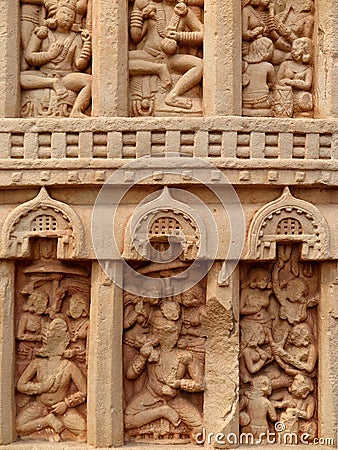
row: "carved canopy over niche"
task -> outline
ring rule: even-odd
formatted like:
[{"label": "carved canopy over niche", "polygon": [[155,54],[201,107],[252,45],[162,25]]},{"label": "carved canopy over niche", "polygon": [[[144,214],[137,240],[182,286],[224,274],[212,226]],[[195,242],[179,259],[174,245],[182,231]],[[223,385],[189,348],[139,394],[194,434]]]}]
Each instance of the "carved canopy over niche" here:
[{"label": "carved canopy over niche", "polygon": [[30,239],[43,238],[52,238],[57,239],[57,258],[64,259],[69,259],[77,257],[80,251],[81,245],[84,240],[83,230],[81,220],[73,209],[67,205],[51,198],[48,194],[47,190],[43,187],[36,198],[21,205],[16,208],[9,214],[4,223],[2,231],[2,244],[1,253],[3,258],[27,258],[32,257],[32,247],[30,244]]},{"label": "carved canopy over niche", "polygon": [[325,220],[318,209],[311,204],[303,200],[298,199],[292,196],[287,186],[280,198],[266,205],[257,212],[250,226],[248,240],[249,251],[247,257],[249,259],[271,260],[276,258],[276,243],[291,242],[298,243],[302,243],[301,258],[305,260],[321,260],[329,258],[329,229]]},{"label": "carved canopy over niche", "polygon": [[[153,200],[142,205],[135,213],[132,218],[133,222],[132,227],[135,231],[135,237],[133,241],[130,235],[130,224],[126,230],[123,258],[130,260],[148,259],[152,261],[152,249],[159,252],[165,252],[170,245],[174,251],[175,247],[180,246],[182,250],[180,253],[180,260],[185,261],[194,261],[197,257],[202,258],[207,255],[207,243],[200,240],[201,235],[206,236],[206,228],[202,217],[196,217],[196,211],[186,204],[173,198],[168,188],[164,188],[161,194]],[[150,241],[151,245],[147,245]]]}]

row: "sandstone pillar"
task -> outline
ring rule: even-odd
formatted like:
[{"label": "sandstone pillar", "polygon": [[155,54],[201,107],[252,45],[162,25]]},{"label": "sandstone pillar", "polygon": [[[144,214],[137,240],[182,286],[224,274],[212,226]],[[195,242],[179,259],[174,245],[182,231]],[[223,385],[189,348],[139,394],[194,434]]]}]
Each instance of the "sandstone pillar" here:
[{"label": "sandstone pillar", "polygon": [[319,117],[338,117],[338,93],[336,88],[338,81],[338,25],[337,21],[338,11],[338,3],[334,0],[329,0],[324,2],[320,1],[316,1],[316,7],[317,13],[316,20],[318,21],[317,34],[317,57],[315,63],[317,70],[317,78],[316,82],[318,109],[317,113]]},{"label": "sandstone pillar", "polygon": [[7,444],[15,440],[15,412],[14,389],[14,350],[15,346],[14,339],[14,287],[15,265],[14,261],[6,261],[2,260],[0,263],[0,336],[0,377],[2,381],[0,388],[0,445]]},{"label": "sandstone pillar", "polygon": [[[122,399],[123,391],[122,358],[122,316],[123,312],[122,299],[122,290],[106,278],[98,262],[93,262],[92,271],[92,292],[89,357],[88,372],[88,443],[96,447],[118,446],[123,444],[123,408]],[[114,270],[117,276],[122,277],[122,268],[117,262]]]},{"label": "sandstone pillar", "polygon": [[128,113],[127,97],[128,89],[128,58],[127,1],[113,0],[101,0],[93,2],[93,60],[92,64],[93,76],[93,116],[126,116]]},{"label": "sandstone pillar", "polygon": [[335,431],[335,426],[337,418],[338,392],[337,383],[332,382],[334,375],[338,370],[337,354],[338,336],[338,309],[337,305],[338,285],[338,279],[337,262],[325,262],[321,264],[321,288],[319,310],[319,338],[318,389],[319,406],[318,408],[319,424],[318,436],[324,438],[337,438],[337,428]]},{"label": "sandstone pillar", "polygon": [[[238,359],[239,343],[238,309],[239,295],[239,270],[237,266],[229,281],[228,285],[219,288],[217,281],[218,275],[221,269],[221,262],[215,262],[208,275],[207,292],[207,311],[206,326],[207,342],[205,371],[207,388],[205,392],[204,415],[204,425],[207,433],[215,433],[211,440],[211,448],[219,447],[215,441],[216,434],[221,433],[227,437],[231,432],[238,436],[238,405],[239,371]],[[218,441],[227,441],[222,436]]]},{"label": "sandstone pillar", "polygon": [[241,10],[241,3],[237,1],[205,0],[204,11],[205,9],[204,62],[203,97],[204,112],[206,116],[223,115],[241,115],[241,90],[242,86],[241,79],[242,75],[241,64],[241,28],[240,24]]},{"label": "sandstone pillar", "polygon": [[20,98],[19,81],[20,59],[20,20],[19,11],[20,5],[18,1],[14,0],[1,1],[0,8],[0,59],[1,63],[0,68],[0,90],[1,94],[0,101],[0,117],[17,117],[19,114],[19,104]]}]

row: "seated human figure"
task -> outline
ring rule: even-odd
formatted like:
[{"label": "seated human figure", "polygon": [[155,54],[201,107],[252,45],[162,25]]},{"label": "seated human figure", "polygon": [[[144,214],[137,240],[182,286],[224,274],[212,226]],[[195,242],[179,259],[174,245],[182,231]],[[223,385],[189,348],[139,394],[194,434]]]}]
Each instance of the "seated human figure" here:
[{"label": "seated human figure", "polygon": [[152,316],[151,321],[151,334],[157,338],[158,344],[156,348],[149,342],[144,344],[139,353],[131,363],[126,373],[126,379],[137,379],[146,369],[148,377],[142,389],[129,403],[125,411],[125,425],[127,430],[138,428],[164,417],[176,427],[182,422],[190,429],[192,436],[201,431],[202,419],[199,410],[181,392],[199,392],[203,390],[203,372],[201,363],[194,359],[192,352],[178,348],[177,343],[182,325],[180,321],[167,320],[158,309]]},{"label": "seated human figure", "polygon": [[[146,0],[136,0],[132,9],[130,20],[130,31],[131,41],[136,45],[136,49],[129,51],[129,74],[132,76],[157,75],[163,89],[167,92],[165,100],[166,105],[187,110],[192,109],[192,100],[184,95],[201,82],[203,71],[203,63],[201,58],[193,54],[192,50],[202,46],[203,40],[203,25],[191,8],[184,3],[171,0],[150,1]],[[177,73],[181,77],[173,85],[172,73]],[[181,51],[182,46],[191,50],[186,52]]]},{"label": "seated human figure", "polygon": [[76,13],[76,0],[61,1],[55,14],[55,20],[47,21],[47,25],[36,27],[29,41],[25,55],[25,59],[29,66],[37,68],[36,70],[23,71],[20,78],[21,86],[23,90],[32,90],[48,88],[53,89],[58,102],[68,97],[70,90],[78,94],[70,114],[71,117],[86,117],[84,112],[89,105],[91,97],[91,75],[82,72],[88,67],[91,54],[91,38],[88,30],[83,30],[80,34],[72,30]]},{"label": "seated human figure", "polygon": [[[20,393],[34,397],[19,413],[16,420],[17,433],[21,436],[29,436],[38,432],[45,439],[53,441],[59,441],[63,439],[63,433],[71,433],[75,440],[84,441],[86,433],[86,421],[84,417],[75,407],[86,401],[86,381],[82,373],[75,363],[65,358],[64,356],[70,340],[66,322],[60,318],[56,318],[51,322],[43,340],[43,346],[37,353],[42,357],[37,357],[30,362],[20,377],[17,383],[17,389]],[[75,393],[72,387],[75,386]]]}]

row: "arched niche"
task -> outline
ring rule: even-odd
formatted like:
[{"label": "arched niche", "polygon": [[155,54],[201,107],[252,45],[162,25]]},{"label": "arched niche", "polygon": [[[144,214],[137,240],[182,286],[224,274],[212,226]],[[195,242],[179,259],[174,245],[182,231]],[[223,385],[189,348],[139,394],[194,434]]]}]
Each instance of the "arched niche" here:
[{"label": "arched niche", "polygon": [[64,203],[55,200],[50,197],[46,189],[42,187],[38,195],[33,199],[15,208],[7,217],[4,223],[2,231],[2,240],[1,253],[3,258],[28,258],[32,257],[32,248],[31,241],[38,238],[57,239],[57,259],[72,259],[78,257],[82,245],[84,241],[84,233],[81,221],[78,215],[71,207]]},{"label": "arched niche", "polygon": [[280,197],[261,208],[254,216],[249,228],[248,239],[248,246],[249,250],[246,259],[257,260],[272,260],[276,258],[276,243],[302,243],[301,258],[304,260],[324,260],[330,258],[329,229],[327,222],[320,212],[315,206],[308,202],[294,197],[287,186]]}]

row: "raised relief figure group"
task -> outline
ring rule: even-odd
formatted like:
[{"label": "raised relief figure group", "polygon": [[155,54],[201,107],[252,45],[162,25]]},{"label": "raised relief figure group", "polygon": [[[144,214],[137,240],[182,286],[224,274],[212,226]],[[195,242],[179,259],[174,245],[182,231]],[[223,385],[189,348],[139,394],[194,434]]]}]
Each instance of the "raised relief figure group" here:
[{"label": "raised relief figure group", "polygon": [[[18,286],[16,312],[16,381],[16,404],[17,408],[16,429],[21,439],[34,439],[55,442],[71,440],[76,441],[86,441],[87,360],[89,323],[89,284],[83,268],[74,266],[70,268],[55,260],[41,259],[18,270]],[[68,271],[74,273],[69,276]]]},{"label": "raised relief figure group", "polygon": [[[203,40],[204,32],[204,0],[129,0],[129,16],[128,20],[129,36],[128,66],[129,76],[129,112],[131,116],[145,116],[202,115]],[[242,112],[244,116],[303,117],[314,117],[313,79],[314,51],[314,0],[242,0]],[[91,91],[92,21],[91,14],[92,0],[21,0],[22,20],[22,69],[20,78],[22,97],[22,117],[50,116],[71,117],[85,117],[90,115]]]},{"label": "raised relief figure group", "polygon": [[312,440],[317,433],[316,416],[316,375],[317,351],[316,338],[317,328],[316,307],[318,303],[317,288],[317,276],[313,267],[299,261],[299,248],[290,244],[279,245],[277,261],[269,269],[261,267],[252,267],[248,270],[246,280],[242,285],[240,306],[241,322],[240,376],[241,380],[240,422],[243,432],[250,432],[257,439],[268,430],[274,431],[273,424],[277,421],[282,421],[285,427],[284,432],[300,434],[306,432]]},{"label": "raised relief figure group", "polygon": [[274,0],[242,0],[242,21],[243,55],[242,69],[243,75],[243,116],[303,117],[313,117],[313,43],[314,21],[314,0],[286,0],[282,2]]}]

